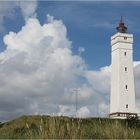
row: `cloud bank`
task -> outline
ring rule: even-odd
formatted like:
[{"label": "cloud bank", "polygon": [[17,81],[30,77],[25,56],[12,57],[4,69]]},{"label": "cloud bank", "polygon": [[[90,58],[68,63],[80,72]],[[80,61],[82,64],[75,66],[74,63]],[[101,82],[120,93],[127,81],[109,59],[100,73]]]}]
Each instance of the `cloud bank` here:
[{"label": "cloud bank", "polygon": [[0,66],[1,64],[0,73],[0,87],[2,87],[0,90],[0,118],[4,117],[3,116],[8,118],[13,117],[18,114],[43,114],[47,114],[58,113],[60,109],[60,105],[65,103],[70,104],[73,99],[70,90],[75,84],[78,76],[79,76],[84,72],[85,66],[84,62],[80,56],[76,55],[72,55],[71,47],[71,42],[67,38],[67,30],[62,21],[55,20],[54,21],[52,17],[48,16],[48,24],[40,25],[39,21],[35,18],[31,18],[27,20],[26,24],[18,33],[10,32],[4,38],[4,42],[7,47],[5,51],[0,54]]},{"label": "cloud bank", "polygon": [[[110,83],[110,67],[106,66],[97,71],[92,71],[87,69],[86,64],[83,59],[80,55],[85,50],[82,48],[78,49],[80,53],[78,55],[74,55],[71,51],[72,45],[71,41],[67,38],[67,29],[61,20],[55,20],[52,16],[48,15],[47,20],[48,22],[41,25],[38,19],[34,17],[27,19],[25,24],[22,28],[18,33],[12,32],[4,36],[4,42],[6,46],[6,50],[0,53],[0,121],[11,119],[21,115],[28,114],[39,114],[62,115],[75,116],[75,94],[72,89],[75,88],[80,88],[80,92],[78,94],[78,111],[77,113],[79,117],[100,116],[107,116],[109,109]],[[134,62],[135,73],[137,108],[139,108],[140,106],[139,102],[140,98],[140,94],[138,93],[140,85],[140,62]],[[26,14],[25,12],[25,17],[29,17]]]}]

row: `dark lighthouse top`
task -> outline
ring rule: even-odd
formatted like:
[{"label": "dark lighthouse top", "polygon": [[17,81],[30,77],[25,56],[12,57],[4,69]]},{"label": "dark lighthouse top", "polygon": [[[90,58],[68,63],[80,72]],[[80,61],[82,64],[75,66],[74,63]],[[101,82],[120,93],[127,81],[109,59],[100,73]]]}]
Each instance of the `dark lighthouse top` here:
[{"label": "dark lighthouse top", "polygon": [[119,24],[117,28],[116,26],[117,31],[121,33],[126,33],[127,32],[127,28],[122,20],[122,16]]}]

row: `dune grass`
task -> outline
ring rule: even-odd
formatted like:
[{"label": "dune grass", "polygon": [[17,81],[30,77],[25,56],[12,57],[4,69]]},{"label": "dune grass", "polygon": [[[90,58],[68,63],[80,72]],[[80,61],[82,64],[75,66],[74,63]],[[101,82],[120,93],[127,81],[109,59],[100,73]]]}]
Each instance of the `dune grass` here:
[{"label": "dune grass", "polygon": [[0,124],[0,139],[104,139],[114,139],[112,138],[119,139],[136,139],[140,138],[140,120],[122,120],[103,118],[90,118],[82,119],[78,118],[60,117],[40,116],[24,116],[19,118],[12,121]]}]

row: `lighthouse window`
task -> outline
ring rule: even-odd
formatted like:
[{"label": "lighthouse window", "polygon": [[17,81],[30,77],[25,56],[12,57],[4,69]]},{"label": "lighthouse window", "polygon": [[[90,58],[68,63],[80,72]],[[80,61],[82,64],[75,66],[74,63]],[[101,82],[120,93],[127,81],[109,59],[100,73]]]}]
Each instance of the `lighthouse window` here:
[{"label": "lighthouse window", "polygon": [[127,37],[124,37],[124,40],[127,40]]},{"label": "lighthouse window", "polygon": [[126,104],[126,108],[128,108],[128,104]]},{"label": "lighthouse window", "polygon": [[125,86],[126,90],[128,87],[126,84]]},{"label": "lighthouse window", "polygon": [[125,71],[127,71],[127,67],[125,67]]},{"label": "lighthouse window", "polygon": [[125,57],[126,56],[126,52],[124,52]]}]

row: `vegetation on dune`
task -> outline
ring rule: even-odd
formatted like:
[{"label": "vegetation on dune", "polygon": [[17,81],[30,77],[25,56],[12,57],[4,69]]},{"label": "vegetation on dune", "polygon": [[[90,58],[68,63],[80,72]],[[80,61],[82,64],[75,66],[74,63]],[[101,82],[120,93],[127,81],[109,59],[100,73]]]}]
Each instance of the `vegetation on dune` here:
[{"label": "vegetation on dune", "polygon": [[106,139],[113,138],[118,139],[123,138],[128,139],[140,138],[140,120],[119,120],[115,119],[99,118],[88,118],[84,119],[78,118],[60,117],[40,116],[24,116],[10,122],[2,123],[0,125],[0,138],[3,139],[55,139],[95,139],[108,138]]}]

